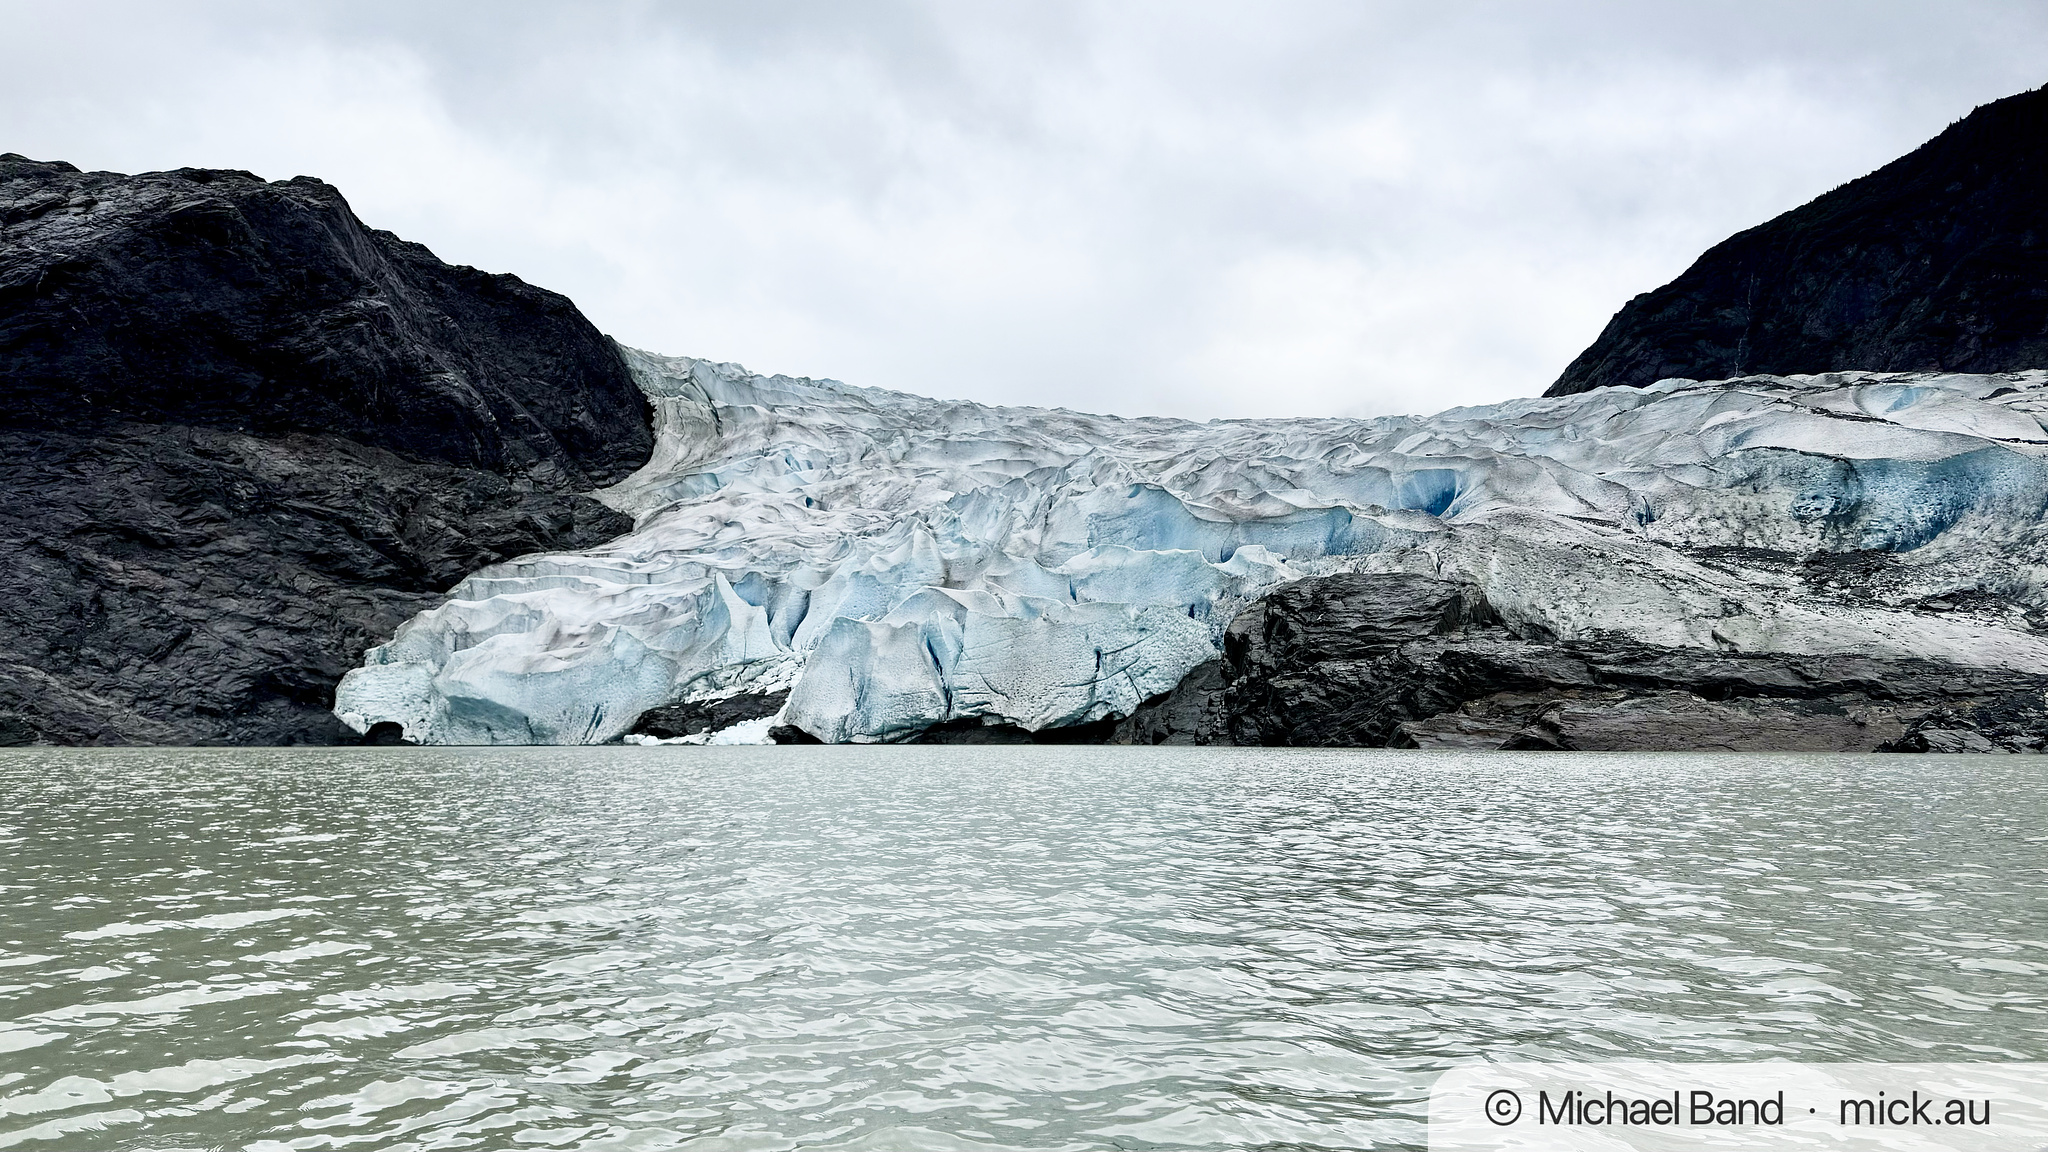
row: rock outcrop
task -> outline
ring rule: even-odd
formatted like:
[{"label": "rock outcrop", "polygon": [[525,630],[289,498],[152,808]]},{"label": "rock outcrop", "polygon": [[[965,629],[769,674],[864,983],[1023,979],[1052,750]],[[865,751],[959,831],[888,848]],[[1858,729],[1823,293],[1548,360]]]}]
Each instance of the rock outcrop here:
[{"label": "rock outcrop", "polygon": [[631,734],[670,740],[720,731],[743,723],[774,717],[780,712],[788,698],[788,690],[766,692],[750,692],[698,701],[676,702],[645,711],[634,723]]},{"label": "rock outcrop", "polygon": [[563,297],[506,276],[443,264],[423,247],[362,225],[335,188],[308,177],[268,183],[248,173],[189,169],[133,176],[91,172],[7,154],[0,158],[0,416],[8,425],[87,432],[125,422],[207,428],[264,436],[298,433],[339,437],[421,460],[490,471],[561,491],[592,487],[626,475],[646,461],[652,438],[646,403],[612,345]]},{"label": "rock outcrop", "polygon": [[1214,659],[1196,666],[1173,690],[1143,703],[1133,713],[1119,722],[1104,735],[1103,742],[1125,745],[1230,745],[1236,743],[1225,704],[1228,681],[1224,660]]},{"label": "rock outcrop", "polygon": [[2048,738],[2048,676],[1923,659],[1721,651],[1648,645],[1617,635],[1587,634],[1566,641],[1506,625],[1489,609],[1474,586],[1412,574],[1349,574],[1314,578],[1276,590],[1237,618],[1229,629],[1222,696],[1236,743],[1266,745],[1589,750],[1880,751],[2040,752]]},{"label": "rock outcrop", "polygon": [[443,264],[424,248],[362,226],[335,189],[307,177],[273,184],[241,172],[100,173],[0,156],[0,462],[9,498],[0,504],[0,564],[12,581],[0,608],[0,740],[13,743],[318,743],[349,735],[330,714],[334,684],[368,647],[476,568],[532,551],[593,546],[630,528],[630,520],[578,493],[626,475],[645,461],[652,441],[645,401],[614,347],[563,298],[516,280]]},{"label": "rock outcrop", "polygon": [[1608,385],[1645,386],[1663,378],[1714,379],[1759,374],[1811,374],[1845,370],[1998,372],[2048,366],[2048,87],[1984,105],[1917,150],[1891,164],[1711,248],[1673,282],[1630,301],[1552,386],[1547,395],[1569,395]]}]

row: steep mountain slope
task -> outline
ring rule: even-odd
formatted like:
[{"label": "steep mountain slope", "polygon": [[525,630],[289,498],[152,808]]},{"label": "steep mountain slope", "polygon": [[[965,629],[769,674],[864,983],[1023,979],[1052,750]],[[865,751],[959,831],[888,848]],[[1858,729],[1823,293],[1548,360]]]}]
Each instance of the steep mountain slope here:
[{"label": "steep mountain slope", "polygon": [[1790,212],[1712,247],[1675,281],[1630,301],[1546,393],[1567,396],[1610,384],[1641,387],[1667,377],[1698,379],[1858,370],[1999,372],[2048,366],[2048,87],[1984,105],[1912,153]]},{"label": "steep mountain slope", "polygon": [[0,504],[0,562],[11,578],[0,608],[0,741],[283,743],[341,736],[328,711],[333,684],[365,647],[473,568],[536,549],[592,546],[628,527],[625,520],[576,492],[623,477],[645,461],[651,442],[646,403],[613,346],[564,299],[516,280],[443,264],[425,249],[363,226],[336,190],[309,177],[269,184],[247,173],[192,170],[126,176],[4,155],[0,164],[0,464],[10,498]]}]

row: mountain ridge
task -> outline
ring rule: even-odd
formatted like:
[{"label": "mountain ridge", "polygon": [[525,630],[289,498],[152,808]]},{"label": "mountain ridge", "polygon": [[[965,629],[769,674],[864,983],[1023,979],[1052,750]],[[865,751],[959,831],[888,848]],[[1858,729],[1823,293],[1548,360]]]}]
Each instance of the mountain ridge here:
[{"label": "mountain ridge", "polygon": [[1908,155],[1711,247],[1672,282],[1629,300],[1544,395],[1569,395],[1604,386],[1643,387],[1663,378],[1708,379],[1859,370],[1997,372],[2048,366],[2048,86],[1981,106]]},{"label": "mountain ridge", "polygon": [[0,564],[13,578],[0,606],[0,743],[322,743],[353,738],[330,715],[334,684],[360,654],[475,568],[531,551],[596,545],[631,523],[580,492],[632,472],[652,445],[646,405],[614,346],[562,297],[516,279],[443,264],[427,249],[361,223],[337,189],[308,177],[269,183],[247,172],[197,169],[125,175],[8,155],[0,156],[0,484]]}]

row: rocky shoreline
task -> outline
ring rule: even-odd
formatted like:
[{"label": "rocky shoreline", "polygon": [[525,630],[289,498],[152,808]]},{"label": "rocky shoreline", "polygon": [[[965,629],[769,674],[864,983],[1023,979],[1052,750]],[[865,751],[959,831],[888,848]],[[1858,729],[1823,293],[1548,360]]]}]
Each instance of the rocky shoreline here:
[{"label": "rocky shoreline", "polygon": [[1593,751],[2040,752],[2048,745],[2048,676],[1922,660],[1834,655],[1723,652],[1647,645],[1622,636],[1593,636],[1564,641],[1507,627],[1472,586],[1410,574],[1349,574],[1304,580],[1278,589],[1232,621],[1223,660],[1201,667],[1173,693],[1149,702],[1108,739],[1117,743]]}]

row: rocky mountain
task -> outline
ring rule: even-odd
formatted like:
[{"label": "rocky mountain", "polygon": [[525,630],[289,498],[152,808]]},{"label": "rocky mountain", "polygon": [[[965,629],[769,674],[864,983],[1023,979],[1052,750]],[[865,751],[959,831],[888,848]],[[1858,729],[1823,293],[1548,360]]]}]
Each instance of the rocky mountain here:
[{"label": "rocky mountain", "polygon": [[2000,372],[2048,366],[2048,87],[1984,105],[1913,153],[1710,249],[1676,280],[1630,301],[1546,393],[1558,397],[1610,385],[1642,387],[1664,378],[1717,379],[1756,374],[1807,374],[1847,370]]},{"label": "rocky mountain", "polygon": [[1838,652],[1810,654],[1646,644],[1623,634],[1587,632],[1566,640],[1506,624],[1470,584],[1413,574],[1314,577],[1276,590],[1232,622],[1222,676],[1209,689],[1231,724],[1227,735],[1152,728],[1156,742],[1538,750],[1921,751],[2042,752],[2048,732],[2048,675],[1962,662]]},{"label": "rocky mountain", "polygon": [[336,190],[309,177],[269,183],[247,173],[188,169],[130,176],[0,155],[0,450],[8,499],[0,504],[0,560],[11,580],[0,606],[0,741],[73,743],[322,742],[347,735],[329,713],[335,681],[372,645],[474,568],[530,551],[594,546],[631,523],[579,493],[627,475],[645,461],[652,442],[646,403],[615,348],[562,297],[508,277],[444,264],[424,248],[362,225]]},{"label": "rocky mountain", "polygon": [[999,739],[1493,747],[1907,747],[1915,741],[2034,749],[2048,733],[2048,634],[2048,374],[1856,374],[1661,384],[1375,420],[1138,420],[942,401],[629,351],[629,363],[656,406],[658,439],[648,466],[597,496],[636,519],[633,533],[595,548],[524,557],[482,569],[376,649],[340,685],[336,711],[357,731],[384,722],[428,743],[588,743],[627,735],[737,738],[868,742]]}]

